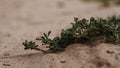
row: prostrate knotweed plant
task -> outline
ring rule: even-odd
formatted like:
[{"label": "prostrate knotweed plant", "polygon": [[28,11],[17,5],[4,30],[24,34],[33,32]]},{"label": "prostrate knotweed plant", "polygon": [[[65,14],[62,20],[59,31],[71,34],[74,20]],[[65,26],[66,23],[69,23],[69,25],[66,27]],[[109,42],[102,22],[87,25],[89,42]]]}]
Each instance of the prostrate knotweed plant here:
[{"label": "prostrate knotweed plant", "polygon": [[[94,39],[102,41],[101,42],[102,44],[102,42],[106,43],[119,44],[120,42],[120,16],[113,16],[111,17],[106,18],[108,19],[98,18],[91,17],[90,20],[88,20],[84,18],[81,20],[77,19],[79,18],[74,18],[75,23],[71,23],[72,25],[72,27],[68,29],[62,30],[60,36],[54,37],[56,38],[50,39],[49,37],[51,33],[51,32],[50,30],[47,34],[45,33],[42,34],[44,35],[35,39],[42,42],[42,45],[47,45],[51,51],[55,52],[60,51],[62,51],[68,46],[75,43],[86,43],[90,41],[90,42],[96,41],[92,39]],[[23,44],[26,50],[27,49],[32,49],[39,50],[45,52],[47,52],[38,48],[37,47],[39,46],[34,43],[36,42],[28,41],[26,40]],[[93,40],[93,41],[91,41],[91,40]]]}]

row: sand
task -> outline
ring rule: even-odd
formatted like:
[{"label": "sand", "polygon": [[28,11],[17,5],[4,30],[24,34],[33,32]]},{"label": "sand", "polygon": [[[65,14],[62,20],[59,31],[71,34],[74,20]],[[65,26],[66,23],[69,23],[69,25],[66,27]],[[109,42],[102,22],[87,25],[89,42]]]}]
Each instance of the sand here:
[{"label": "sand", "polygon": [[[93,2],[88,2],[86,3],[79,0],[0,0],[0,68],[120,68],[120,45],[107,44],[103,43],[99,44],[96,44],[96,46],[92,47],[80,44],[75,44],[68,47],[67,47],[65,51],[60,53],[52,53],[46,54],[38,51],[30,50],[24,50],[24,48],[22,44],[23,41],[27,39],[30,40],[35,40],[36,37],[41,35],[41,34],[50,30],[52,31],[52,35],[50,36],[51,38],[56,36],[60,34],[61,29],[69,28],[70,27],[70,23],[73,22],[73,17],[77,17],[81,19],[83,18],[96,17],[103,17],[105,18],[112,15],[120,15],[120,7],[118,6],[113,6],[108,8],[104,8],[100,6],[100,4]],[[44,46],[40,46],[40,48],[46,50],[47,50]],[[41,45],[41,43],[37,41],[39,45]]]}]

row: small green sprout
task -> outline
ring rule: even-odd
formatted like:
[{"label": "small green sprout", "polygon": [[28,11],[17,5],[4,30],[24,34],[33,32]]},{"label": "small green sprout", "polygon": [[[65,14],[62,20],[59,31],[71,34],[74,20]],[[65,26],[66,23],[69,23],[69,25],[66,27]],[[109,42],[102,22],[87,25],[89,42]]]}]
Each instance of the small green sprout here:
[{"label": "small green sprout", "polygon": [[49,39],[49,37],[51,33],[51,32],[50,30],[47,34],[45,33],[42,34],[44,35],[35,39],[38,40],[42,41],[43,44],[42,45],[50,44],[51,39]]},{"label": "small green sprout", "polygon": [[36,43],[32,41],[28,41],[26,39],[24,43],[23,41],[23,44],[25,48],[24,47],[25,50],[30,49],[34,49],[38,47],[38,45],[36,45]]},{"label": "small green sprout", "polygon": [[47,52],[38,48],[38,44],[37,46],[36,43],[32,41],[25,40],[25,42],[23,42],[23,44],[25,48],[23,49],[28,50],[28,49],[41,51],[45,53]]}]

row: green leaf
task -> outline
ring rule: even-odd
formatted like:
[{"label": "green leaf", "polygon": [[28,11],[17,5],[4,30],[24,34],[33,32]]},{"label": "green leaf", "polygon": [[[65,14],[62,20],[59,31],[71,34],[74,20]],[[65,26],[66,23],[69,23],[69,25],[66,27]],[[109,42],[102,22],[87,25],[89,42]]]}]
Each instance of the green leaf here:
[{"label": "green leaf", "polygon": [[46,33],[43,33],[46,39],[48,39],[48,37]]},{"label": "green leaf", "polygon": [[48,37],[51,33],[51,32],[50,30],[48,33]]}]

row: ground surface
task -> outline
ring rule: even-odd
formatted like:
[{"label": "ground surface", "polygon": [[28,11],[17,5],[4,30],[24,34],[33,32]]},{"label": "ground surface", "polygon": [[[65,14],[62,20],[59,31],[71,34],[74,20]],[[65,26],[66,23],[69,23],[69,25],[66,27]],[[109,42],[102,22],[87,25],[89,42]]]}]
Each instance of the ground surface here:
[{"label": "ground surface", "polygon": [[[72,45],[69,47],[65,49],[67,50],[61,53],[51,54],[45,54],[41,52],[28,50],[29,51],[25,51],[23,48],[22,43],[25,39],[34,40],[34,38],[40,35],[44,32],[46,32],[50,30],[54,32],[52,33],[51,37],[53,37],[59,35],[61,29],[64,28],[68,28],[70,27],[70,23],[73,22],[73,17],[86,18],[88,18],[92,16],[95,17],[105,17],[110,16],[116,14],[116,15],[120,15],[120,7],[116,6],[115,6],[108,8],[103,8],[97,3],[86,3],[82,2],[79,0],[0,0],[0,68],[120,68],[120,45],[104,44],[105,43],[97,44],[97,46],[91,47],[85,45],[77,44]],[[40,48],[47,49],[45,48],[41,46]],[[38,42],[38,44],[40,44],[41,45],[42,44]]]}]

